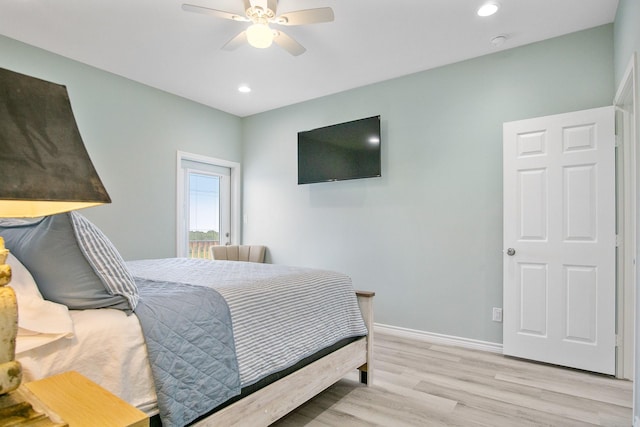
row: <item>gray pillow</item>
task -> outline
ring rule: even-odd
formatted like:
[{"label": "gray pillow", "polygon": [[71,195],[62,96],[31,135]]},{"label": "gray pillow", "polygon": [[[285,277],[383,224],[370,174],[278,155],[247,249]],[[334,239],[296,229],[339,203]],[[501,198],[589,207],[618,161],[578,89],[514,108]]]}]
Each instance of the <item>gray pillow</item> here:
[{"label": "gray pillow", "polygon": [[5,240],[6,247],[24,264],[31,273],[45,299],[63,304],[72,309],[114,308],[123,310],[130,314],[137,304],[138,298],[137,288],[120,255],[102,232],[85,218],[75,212],[46,217],[32,224],[18,225],[9,225],[0,222],[0,234]]}]

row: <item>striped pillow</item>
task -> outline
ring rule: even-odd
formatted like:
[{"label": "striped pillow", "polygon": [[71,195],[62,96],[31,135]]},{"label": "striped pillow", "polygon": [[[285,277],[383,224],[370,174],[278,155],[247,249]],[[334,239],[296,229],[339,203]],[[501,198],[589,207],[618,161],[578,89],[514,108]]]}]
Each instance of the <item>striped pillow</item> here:
[{"label": "striped pillow", "polygon": [[118,251],[100,229],[80,214],[76,212],[70,212],[69,214],[79,247],[94,271],[99,277],[110,294],[123,296],[127,299],[132,310],[136,307],[139,300],[138,290],[134,280]]},{"label": "striped pillow", "polygon": [[65,305],[70,309],[84,310],[84,309],[107,308],[120,309],[130,314],[137,304],[138,298],[137,287],[117,251],[103,234],[92,224],[78,214],[63,213],[28,221],[0,221],[0,235],[4,238],[6,245],[15,256],[31,273],[44,299]]}]

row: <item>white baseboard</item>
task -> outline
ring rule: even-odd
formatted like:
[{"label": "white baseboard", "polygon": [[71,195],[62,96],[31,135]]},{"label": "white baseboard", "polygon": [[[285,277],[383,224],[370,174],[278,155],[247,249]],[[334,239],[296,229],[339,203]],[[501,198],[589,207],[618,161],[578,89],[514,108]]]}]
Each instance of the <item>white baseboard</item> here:
[{"label": "white baseboard", "polygon": [[485,351],[502,354],[503,350],[502,344],[466,338],[441,334],[430,332],[399,327],[376,323],[374,325],[374,333],[378,332],[391,335],[433,343],[451,345],[472,349]]}]

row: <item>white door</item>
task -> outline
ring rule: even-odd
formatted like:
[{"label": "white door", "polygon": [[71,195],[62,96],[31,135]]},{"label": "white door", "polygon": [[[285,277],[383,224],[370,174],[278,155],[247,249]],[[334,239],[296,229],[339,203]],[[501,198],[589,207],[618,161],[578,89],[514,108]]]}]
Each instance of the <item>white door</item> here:
[{"label": "white door", "polygon": [[504,354],[608,374],[615,374],[615,244],[615,158],[614,111],[613,106],[506,123],[504,123],[504,163],[504,319],[503,336]]},{"label": "white door", "polygon": [[201,158],[194,160],[184,158],[179,160],[178,176],[180,177],[178,185],[178,248],[177,253],[179,257],[202,258],[208,259],[212,256],[210,251],[212,246],[231,244],[231,168],[208,162]]}]

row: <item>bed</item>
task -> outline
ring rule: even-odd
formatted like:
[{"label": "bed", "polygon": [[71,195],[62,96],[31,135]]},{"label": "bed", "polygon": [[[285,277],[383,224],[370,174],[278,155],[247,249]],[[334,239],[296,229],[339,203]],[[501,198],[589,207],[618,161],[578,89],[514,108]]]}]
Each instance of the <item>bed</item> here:
[{"label": "bed", "polygon": [[[372,384],[372,356],[373,292],[355,292],[348,277],[335,272],[266,264],[172,258],[123,262],[106,237],[94,226],[77,214],[62,214],[42,223],[0,228],[0,232],[17,257],[10,260],[20,311],[20,329],[17,346],[17,358],[23,365],[25,381],[34,380],[72,369],[78,371],[151,416],[160,416],[164,425],[269,425],[337,381],[352,370],[360,369],[362,382]],[[40,238],[51,230],[58,240],[62,234],[76,248],[103,285],[100,307],[95,307],[96,291],[82,287],[71,292],[67,289],[60,296],[60,287],[69,287],[70,270],[60,275],[65,285],[46,283],[44,276],[51,276],[52,255],[73,252],[70,248],[49,248],[50,243],[37,242],[38,251],[32,250],[34,236]],[[118,258],[117,268],[88,252],[107,245],[109,256]],[[118,282],[109,284],[99,275],[108,273],[112,276],[129,276],[135,288]],[[43,246],[48,248],[47,267],[43,272],[34,263]],[[163,339],[169,335],[192,341],[166,344]],[[79,262],[76,258],[55,260],[57,265]],[[191,323],[182,327],[177,319],[186,319]],[[233,357],[225,347],[233,347]]]}]

